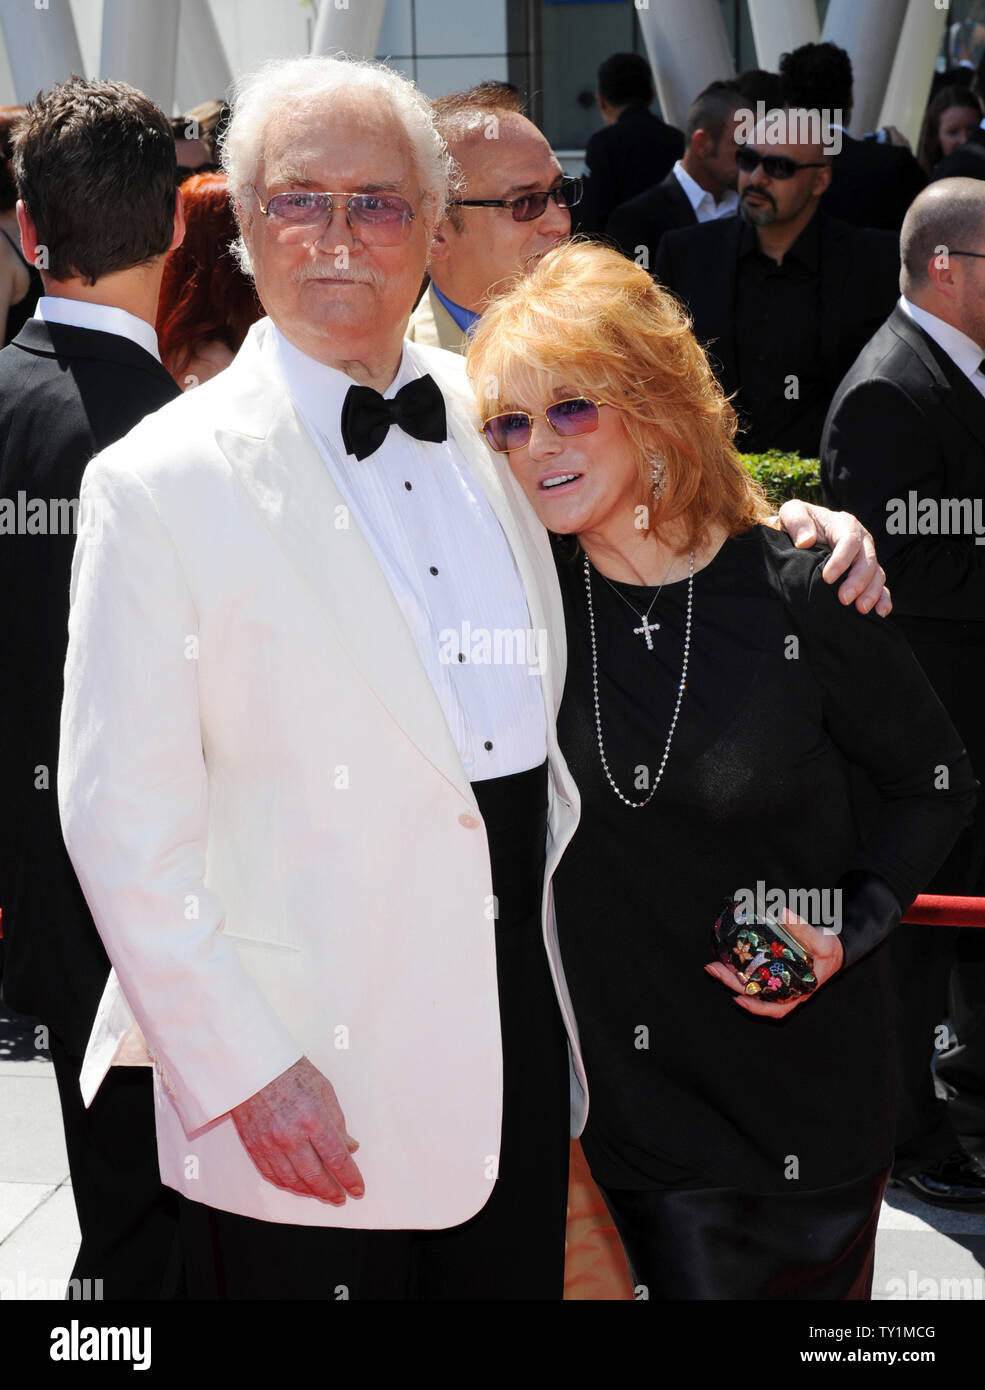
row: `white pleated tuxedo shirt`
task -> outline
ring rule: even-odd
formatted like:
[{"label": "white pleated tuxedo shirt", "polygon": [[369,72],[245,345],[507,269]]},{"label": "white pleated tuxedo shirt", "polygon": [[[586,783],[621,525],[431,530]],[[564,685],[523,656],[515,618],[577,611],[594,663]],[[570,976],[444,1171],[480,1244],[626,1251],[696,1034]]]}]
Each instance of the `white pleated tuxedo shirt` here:
[{"label": "white pleated tuxedo shirt", "polygon": [[[526,599],[508,541],[454,439],[439,443],[416,440],[394,424],[375,453],[360,461],[345,452],[341,430],[342,403],[353,381],[342,372],[314,360],[295,347],[271,324],[262,349],[299,413],[349,507],[351,520],[364,534],[404,614],[424,666],[433,685],[470,782],[526,771],[543,763],[547,755],[545,710],[541,688],[539,652],[546,652],[546,638],[531,629]],[[404,350],[396,377],[383,394],[387,399],[420,374]]]}]

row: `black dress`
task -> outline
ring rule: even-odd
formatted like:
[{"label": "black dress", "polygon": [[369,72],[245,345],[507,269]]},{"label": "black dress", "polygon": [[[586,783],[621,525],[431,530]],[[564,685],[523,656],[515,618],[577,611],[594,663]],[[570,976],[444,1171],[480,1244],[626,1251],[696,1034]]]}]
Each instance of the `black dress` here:
[{"label": "black dress", "polygon": [[[881,619],[844,608],[820,574],[828,552],[796,550],[784,534],[757,526],[726,543],[694,580],[690,666],[680,714],[663,779],[645,810],[626,807],[605,779],[597,741],[583,555],[570,562],[570,541],[555,541],[568,638],[568,672],[558,724],[560,745],[582,794],[582,821],[553,879],[559,938],[588,1075],[590,1108],[583,1149],[627,1244],[637,1278],[669,1297],[867,1297],[876,1209],[893,1148],[891,978],[883,939],[946,854],[971,810],[976,787],[963,746],[902,637]],[[661,759],[681,674],[688,580],[664,586],[651,611],[653,651],[634,633],[656,590],[608,582],[592,569],[601,719],[608,769],[625,797],[644,799]],[[702,971],[711,957],[711,926],[727,893],[814,890],[808,920],[840,924],[846,967],[784,1020],[757,1018],[737,1007],[730,991]],[[643,1248],[659,1227],[660,1249]]]}]

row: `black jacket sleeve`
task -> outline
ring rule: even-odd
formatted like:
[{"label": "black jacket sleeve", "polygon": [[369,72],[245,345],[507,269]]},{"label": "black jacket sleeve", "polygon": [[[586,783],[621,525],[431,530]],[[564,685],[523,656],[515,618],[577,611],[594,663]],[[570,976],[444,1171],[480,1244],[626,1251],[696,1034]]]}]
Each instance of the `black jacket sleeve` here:
[{"label": "black jacket sleeve", "polygon": [[847,967],[889,934],[902,914],[945,859],[962,828],[970,822],[979,789],[963,743],[902,634],[891,622],[841,605],[835,589],[820,576],[829,552],[810,552],[819,556],[808,573],[798,563],[781,566],[790,573],[787,596],[803,635],[803,653],[821,690],[826,731],[848,761],[865,772],[878,797],[878,808],[838,886],[842,889],[842,943]]}]

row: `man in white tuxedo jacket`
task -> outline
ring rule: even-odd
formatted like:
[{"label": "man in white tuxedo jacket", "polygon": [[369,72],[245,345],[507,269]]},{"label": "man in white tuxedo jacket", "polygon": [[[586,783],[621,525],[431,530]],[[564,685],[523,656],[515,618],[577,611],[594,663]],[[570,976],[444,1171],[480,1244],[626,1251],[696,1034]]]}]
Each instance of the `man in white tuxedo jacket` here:
[{"label": "man in white tuxedo jacket", "polygon": [[[184,1197],[191,1294],[210,1292],[198,1248],[220,1246],[215,1292],[292,1296],[560,1296],[569,1099],[568,1038],[578,1117],[584,1083],[550,915],[547,879],[575,825],[578,799],[553,735],[564,672],[563,620],[549,546],[508,472],[484,446],[460,358],[402,340],[447,190],[448,160],[425,102],[405,79],[358,64],[321,59],[286,62],[246,82],[236,103],[224,155],[251,265],[267,312],[227,371],[154,415],[86,470],[73,584],[58,796],[68,848],[115,968],[90,1045],[83,1082],[90,1096],[113,1061],[154,1059],[161,1176]],[[412,390],[402,420],[414,429],[419,380],[434,380],[448,435],[418,440],[399,423],[378,429],[372,390],[362,430],[376,450],[359,459],[340,431],[349,387]],[[520,1107],[512,1156],[502,1153],[503,1066],[498,977],[516,992],[512,1071],[529,1072],[531,1105]],[[447,1240],[409,1242],[404,1232],[459,1228],[512,1186],[516,1211],[464,1229],[467,1271],[459,1272]],[[322,1238],[296,1286],[264,1242],[303,1226]],[[475,788],[504,793],[502,871]],[[508,822],[544,814],[531,863],[517,860]],[[527,958],[497,969],[497,938],[522,935]],[[535,900],[536,921],[503,921],[510,902]],[[508,880],[516,867],[537,883],[520,891]],[[548,1251],[531,1266],[528,1235]],[[334,203],[297,195],[330,190]]]},{"label": "man in white tuxedo jacket", "polygon": [[576,1134],[585,1118],[585,1082],[552,920],[549,879],[577,821],[578,797],[554,737],[565,664],[562,608],[548,542],[507,469],[482,444],[460,358],[402,340],[448,191],[449,165],[429,109],[409,82],[369,65],[314,57],[268,65],[239,88],[223,156],[249,260],[266,313],[226,372],[159,411],[91,463],[83,481],[62,718],[59,799],[67,848],[114,966],[82,1074],[90,1097],[111,1063],[153,1062],[161,1177],[179,1192],[191,1297],[554,1298],[561,1296],[569,1092]]}]

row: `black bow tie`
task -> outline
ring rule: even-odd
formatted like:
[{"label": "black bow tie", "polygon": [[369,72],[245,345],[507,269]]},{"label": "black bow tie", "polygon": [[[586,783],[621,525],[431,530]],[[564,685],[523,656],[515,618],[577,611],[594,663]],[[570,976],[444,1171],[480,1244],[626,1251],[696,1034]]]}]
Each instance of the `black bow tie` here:
[{"label": "black bow tie", "polygon": [[374,389],[359,385],[352,385],[347,392],[342,409],[341,422],[342,437],[347,452],[361,460],[376,451],[384,441],[392,424],[397,424],[408,434],[420,440],[443,442],[447,437],[445,402],[437,385],[429,374],[404,384],[392,399],[386,399]]}]

